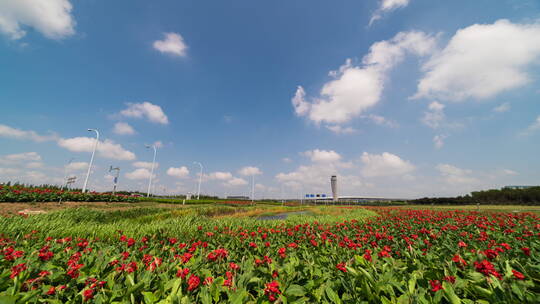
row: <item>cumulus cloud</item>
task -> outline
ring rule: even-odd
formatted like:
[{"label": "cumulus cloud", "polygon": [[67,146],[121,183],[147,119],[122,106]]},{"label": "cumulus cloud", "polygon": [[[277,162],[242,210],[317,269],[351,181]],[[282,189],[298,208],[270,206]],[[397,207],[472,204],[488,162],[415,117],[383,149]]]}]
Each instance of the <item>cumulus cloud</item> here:
[{"label": "cumulus cloud", "polygon": [[22,140],[30,140],[36,142],[53,141],[59,139],[55,134],[49,135],[40,135],[34,131],[28,130],[23,130],[11,127],[6,125],[0,124],[0,137],[12,138]]},{"label": "cumulus cloud", "polygon": [[412,98],[435,98],[440,100],[461,101],[468,99],[485,99],[490,98],[502,92],[521,87],[529,83],[532,79],[526,71],[530,66],[538,62],[540,55],[540,23],[524,24],[516,24],[504,19],[491,24],[477,24],[458,30],[445,48],[431,57],[422,67],[424,74],[419,82],[417,92]]},{"label": "cumulus cloud", "polygon": [[[120,144],[116,144],[114,141],[106,139],[105,141],[100,141],[97,147],[97,151],[99,155],[105,158],[121,160],[133,160],[136,158],[134,153],[127,150],[123,148]],[[73,138],[64,139],[62,138],[58,140],[58,145],[70,151],[75,152],[92,152],[95,142],[95,138],[87,137],[75,137]]]},{"label": "cumulus cloud", "polygon": [[167,175],[172,176],[178,178],[186,178],[188,177],[190,172],[189,171],[187,167],[183,166],[178,168],[172,167],[171,167],[166,171]]},{"label": "cumulus cloud", "polygon": [[[152,162],[147,162],[139,161],[132,163],[132,165],[137,168],[142,168],[149,169],[149,171],[152,167]],[[157,162],[155,162],[154,165],[154,169],[159,167],[159,163]]]},{"label": "cumulus cloud", "polygon": [[431,128],[436,129],[440,127],[442,122],[445,120],[445,116],[444,111],[445,106],[442,104],[436,101],[433,102],[428,105],[428,111],[424,112],[424,116],[421,120],[423,123]]},{"label": "cumulus cloud", "polygon": [[41,161],[41,156],[36,152],[26,152],[24,153],[12,154],[6,155],[0,158],[1,159],[7,161],[19,162],[24,161]]},{"label": "cumulus cloud", "polygon": [[337,162],[341,160],[341,155],[336,152],[332,150],[325,150],[313,149],[315,150],[311,150],[303,152],[301,154],[307,157],[313,162],[320,162],[324,163],[333,162]]},{"label": "cumulus cloud", "polygon": [[379,6],[372,16],[370,20],[369,25],[370,25],[377,20],[381,19],[384,14],[397,9],[405,7],[409,4],[409,0],[380,0]]},{"label": "cumulus cloud", "polygon": [[33,28],[48,38],[55,39],[61,39],[75,34],[75,20],[71,14],[72,6],[69,0],[2,0],[0,3],[0,32],[15,40],[22,38],[26,35],[25,27]]},{"label": "cumulus cloud", "polygon": [[361,157],[361,160],[363,164],[363,167],[361,172],[363,176],[368,177],[377,177],[400,176],[404,176],[410,173],[415,170],[415,166],[408,161],[402,159],[397,155],[386,152],[380,154],[371,154],[364,152]]},{"label": "cumulus cloud", "polygon": [[69,172],[73,172],[87,170],[89,164],[86,162],[72,162],[65,166],[66,170]]},{"label": "cumulus cloud", "polygon": [[[126,173],[125,176],[127,179],[134,180],[142,180],[149,179],[151,175],[151,171],[145,168],[138,168],[131,172]],[[155,178],[155,173],[154,176]]]},{"label": "cumulus cloud", "polygon": [[225,183],[224,184],[225,186],[229,186],[233,187],[247,185],[248,183],[247,181],[241,178],[233,177],[235,178],[233,178],[229,180]]},{"label": "cumulus cloud", "polygon": [[175,33],[164,33],[164,40],[158,40],[154,41],[153,46],[154,48],[162,53],[165,53],[176,56],[186,56],[187,46],[184,41],[183,37],[179,34]]},{"label": "cumulus cloud", "polygon": [[122,116],[134,118],[145,118],[152,122],[162,124],[168,124],[169,122],[168,118],[160,106],[153,104],[149,102],[144,102],[140,103],[127,103],[128,107],[120,112],[121,117]]},{"label": "cumulus cloud", "polygon": [[324,84],[320,92],[320,97],[314,98],[310,101],[306,97],[306,93],[300,85],[291,101],[296,115],[306,117],[316,123],[325,123],[331,125],[343,124],[358,116],[379,102],[388,73],[394,66],[403,61],[407,53],[423,56],[432,52],[435,46],[435,38],[420,32],[412,31],[410,32],[401,32],[391,39],[374,43],[371,47],[369,53],[363,58],[361,66],[355,66],[350,59],[336,71],[329,72],[334,79]]},{"label": "cumulus cloud", "polygon": [[435,167],[440,173],[443,177],[446,182],[450,184],[470,184],[478,182],[478,180],[472,176],[473,171],[466,169],[462,169],[452,165],[448,164],[439,164]]},{"label": "cumulus cloud", "polygon": [[367,117],[371,120],[376,124],[378,125],[385,126],[392,128],[396,128],[399,126],[398,123],[392,120],[390,120],[382,116],[377,115],[373,114],[371,114]]},{"label": "cumulus cloud", "polygon": [[113,131],[115,134],[122,135],[131,135],[135,134],[135,131],[132,126],[131,127],[128,123],[122,122],[117,122],[114,126]]},{"label": "cumulus cloud", "polygon": [[262,172],[259,168],[250,166],[249,166],[241,168],[238,172],[239,174],[245,176],[258,175],[262,174]]},{"label": "cumulus cloud", "polygon": [[213,172],[207,175],[206,178],[210,180],[228,180],[233,178],[232,174],[229,172],[221,172],[217,171],[219,172]]},{"label": "cumulus cloud", "polygon": [[433,139],[433,141],[435,148],[440,149],[443,147],[445,138],[448,137],[445,135],[435,135]]}]

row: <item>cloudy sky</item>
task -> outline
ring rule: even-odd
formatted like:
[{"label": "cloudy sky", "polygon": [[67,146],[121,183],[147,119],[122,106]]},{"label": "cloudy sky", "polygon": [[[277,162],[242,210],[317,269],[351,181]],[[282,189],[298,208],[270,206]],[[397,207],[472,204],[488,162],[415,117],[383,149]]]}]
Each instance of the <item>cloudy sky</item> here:
[{"label": "cloudy sky", "polygon": [[33,183],[62,183],[65,172],[78,178],[77,187],[82,185],[96,134],[87,128],[99,129],[100,140],[88,188],[101,191],[111,189],[110,165],[121,167],[119,189],[146,190],[154,150],[145,148],[145,143],[157,146],[156,193],[183,193],[196,191],[200,162],[204,166],[202,193],[222,195],[247,195],[254,177],[257,197],[297,197],[306,193],[330,193],[329,176],[337,173],[342,195],[405,197],[464,194],[476,189],[496,188],[511,184],[523,185],[540,184],[540,2],[535,0],[478,0],[434,1],[430,0],[260,1],[150,1],[2,0],[0,10],[0,179]]}]

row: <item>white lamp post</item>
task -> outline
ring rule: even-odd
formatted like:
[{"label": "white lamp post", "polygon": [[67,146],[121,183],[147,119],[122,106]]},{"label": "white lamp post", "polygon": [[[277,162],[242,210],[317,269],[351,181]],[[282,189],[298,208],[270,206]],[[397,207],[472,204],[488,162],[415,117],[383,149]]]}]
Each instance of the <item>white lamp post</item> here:
[{"label": "white lamp post", "polygon": [[147,197],[151,196],[150,195],[150,192],[152,183],[153,173],[155,162],[157,151],[157,149],[155,145],[149,146],[151,145],[146,145],[145,144],[146,148],[151,148],[151,146],[154,150],[153,160],[151,168],[151,173],[150,175],[148,188],[147,193]]},{"label": "white lamp post", "polygon": [[86,177],[82,191],[82,193],[85,193],[87,188],[87,184],[89,179],[89,177],[93,163],[94,156],[96,151],[99,140],[99,131],[96,129],[88,129],[89,132],[96,132],[96,140],[93,149],[90,162],[88,168],[87,174]]},{"label": "white lamp post", "polygon": [[201,163],[199,162],[194,162],[194,164],[198,164],[200,167],[200,173],[198,187],[197,196],[197,200],[199,200],[200,196],[201,183],[202,181],[203,167]]}]

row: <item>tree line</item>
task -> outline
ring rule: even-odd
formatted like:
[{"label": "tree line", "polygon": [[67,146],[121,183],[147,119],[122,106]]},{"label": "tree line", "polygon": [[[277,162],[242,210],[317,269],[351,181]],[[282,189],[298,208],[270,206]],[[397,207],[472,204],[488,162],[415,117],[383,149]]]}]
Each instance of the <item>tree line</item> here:
[{"label": "tree line", "polygon": [[513,189],[511,188],[495,189],[480,191],[474,191],[467,195],[454,197],[440,197],[430,198],[426,197],[409,201],[409,204],[423,204],[446,205],[457,205],[480,204],[530,205],[540,205],[540,186],[521,189]]}]

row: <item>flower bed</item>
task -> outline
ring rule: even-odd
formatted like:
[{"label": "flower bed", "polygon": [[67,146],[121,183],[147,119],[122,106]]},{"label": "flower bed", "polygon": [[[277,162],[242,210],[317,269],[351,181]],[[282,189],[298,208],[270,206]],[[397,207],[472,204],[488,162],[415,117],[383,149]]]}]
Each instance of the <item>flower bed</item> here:
[{"label": "flower bed", "polygon": [[134,202],[138,201],[137,196],[131,196],[118,194],[91,192],[83,193],[75,191],[65,191],[56,189],[39,187],[7,186],[0,184],[0,202],[57,202],[61,200],[64,201],[94,202],[98,201],[103,202]]},{"label": "flower bed", "polygon": [[181,235],[167,235],[163,232],[136,239],[119,233],[115,240],[86,239],[69,236],[62,238],[47,237],[47,232],[32,231],[20,238],[5,237],[0,240],[0,299],[5,301],[62,303],[105,302],[157,303],[162,300],[171,303],[187,301],[200,303],[247,302],[265,303],[279,301],[284,302],[375,303],[478,303],[479,299],[487,303],[533,303],[540,297],[540,222],[538,216],[530,213],[500,213],[480,214],[475,212],[407,210],[370,207],[381,215],[364,222],[353,220],[330,224],[308,223],[298,225],[264,224],[246,227],[227,225],[209,221]]}]

